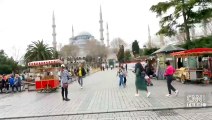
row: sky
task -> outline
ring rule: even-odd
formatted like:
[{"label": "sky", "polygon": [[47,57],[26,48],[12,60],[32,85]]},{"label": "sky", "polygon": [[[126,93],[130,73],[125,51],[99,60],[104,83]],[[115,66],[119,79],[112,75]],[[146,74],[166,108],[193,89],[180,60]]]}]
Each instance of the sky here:
[{"label": "sky", "polygon": [[101,4],[102,10],[103,22],[105,43],[106,45],[106,23],[108,23],[109,31],[109,37],[111,42],[115,38],[119,37],[129,44],[131,44],[134,40],[138,40],[141,47],[146,43],[148,39],[148,24],[150,27],[150,33],[152,37],[159,29],[159,19],[155,17],[157,15],[149,10],[153,4],[157,4],[160,0],[0,0],[0,38],[1,44],[0,49],[4,50],[8,56],[13,56],[17,61],[25,54],[27,46],[32,43],[32,41],[42,40],[51,47],[53,39],[52,34],[53,31],[52,26],[52,18],[53,10],[55,15],[56,29],[56,37],[57,43],[63,45],[69,43],[69,39],[72,35],[72,24],[74,28],[74,34],[76,35],[81,32],[86,31],[90,33],[99,41],[100,35],[99,31],[100,27],[99,20],[100,6]]}]

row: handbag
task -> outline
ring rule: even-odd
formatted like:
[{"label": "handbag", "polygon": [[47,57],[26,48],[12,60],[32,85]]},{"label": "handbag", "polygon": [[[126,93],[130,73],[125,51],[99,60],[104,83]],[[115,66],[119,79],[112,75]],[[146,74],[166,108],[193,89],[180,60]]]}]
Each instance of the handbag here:
[{"label": "handbag", "polygon": [[149,76],[147,75],[145,75],[145,79],[148,80],[149,78]]},{"label": "handbag", "polygon": [[62,85],[63,88],[68,88],[68,83],[63,83],[63,87]]}]

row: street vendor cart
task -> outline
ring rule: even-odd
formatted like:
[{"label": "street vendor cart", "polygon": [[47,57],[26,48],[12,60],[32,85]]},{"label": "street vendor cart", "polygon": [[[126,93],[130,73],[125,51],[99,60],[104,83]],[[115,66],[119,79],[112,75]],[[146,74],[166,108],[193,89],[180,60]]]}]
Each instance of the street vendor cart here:
[{"label": "street vendor cart", "polygon": [[53,60],[51,60],[37,61],[29,62],[28,65],[30,68],[30,72],[32,75],[33,79],[35,79],[35,83],[36,91],[38,91],[42,92],[42,91],[46,92],[50,92],[56,90],[59,86],[60,85],[59,80],[58,71],[59,73],[59,68],[58,68],[63,62],[61,60],[57,59]]},{"label": "street vendor cart", "polygon": [[209,83],[210,80],[212,80],[212,56],[211,58],[212,52],[212,48],[194,48],[196,49],[192,49],[179,52],[175,52],[171,54],[171,55],[175,56],[176,60],[176,64],[177,68],[175,73],[174,76],[178,79],[183,83],[184,83],[188,80],[195,81],[200,81],[205,83]]}]

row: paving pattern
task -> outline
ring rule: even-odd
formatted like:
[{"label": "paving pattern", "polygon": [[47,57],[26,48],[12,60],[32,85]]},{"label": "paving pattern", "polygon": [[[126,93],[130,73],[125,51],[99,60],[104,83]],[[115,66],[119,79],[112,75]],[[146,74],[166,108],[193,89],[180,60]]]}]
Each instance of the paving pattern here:
[{"label": "paving pattern", "polygon": [[[203,109],[198,109],[180,110],[171,110],[153,111],[143,111],[125,112],[118,112],[110,113],[92,114],[75,115],[71,115],[53,116],[44,117],[28,118],[22,118],[22,120],[212,120],[212,108],[201,108]],[[11,119],[14,120],[21,120],[19,119]]]},{"label": "paving pattern", "polygon": [[[68,102],[62,101],[61,92],[59,88],[57,92],[51,93],[40,93],[33,91],[29,92],[27,91],[19,93],[9,94],[0,94],[0,118],[34,117],[36,118],[26,118],[29,119],[36,119],[40,117],[39,119],[57,119],[101,119],[107,118],[116,119],[126,119],[122,117],[126,117],[128,119],[138,119],[140,115],[145,119],[150,119],[149,116],[157,118],[161,114],[161,119],[165,116],[164,120],[169,118],[162,113],[153,111],[151,110],[170,110],[180,108],[187,108],[186,104],[187,102],[187,95],[198,94],[206,94],[206,102],[207,106],[212,106],[212,85],[207,86],[200,84],[190,83],[186,84],[182,84],[176,81],[173,82],[173,84],[180,92],[178,96],[173,96],[168,98],[164,96],[167,94],[167,88],[166,81],[162,80],[153,80],[154,86],[148,87],[149,91],[153,94],[148,99],[145,92],[141,92],[139,97],[134,97],[135,91],[135,78],[134,74],[130,70],[128,73],[127,84],[126,88],[118,87],[118,78],[116,75],[116,70],[107,70],[105,71],[101,71],[86,77],[84,80],[84,87],[82,90],[76,81],[69,86],[69,98],[72,99]],[[185,119],[187,119],[190,117],[185,115],[182,111],[183,117],[178,115],[172,117],[180,116]],[[209,117],[211,113],[207,112],[203,114]],[[194,114],[198,117],[200,114]]]}]

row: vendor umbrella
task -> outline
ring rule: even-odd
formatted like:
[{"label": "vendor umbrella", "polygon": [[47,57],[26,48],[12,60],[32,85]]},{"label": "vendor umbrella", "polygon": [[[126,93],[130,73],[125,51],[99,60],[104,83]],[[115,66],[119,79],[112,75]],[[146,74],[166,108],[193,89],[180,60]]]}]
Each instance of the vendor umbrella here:
[{"label": "vendor umbrella", "polygon": [[180,51],[185,50],[185,49],[178,47],[174,45],[170,45],[172,44],[165,46],[161,48],[153,53],[152,52],[153,55],[159,53],[168,53]]}]

